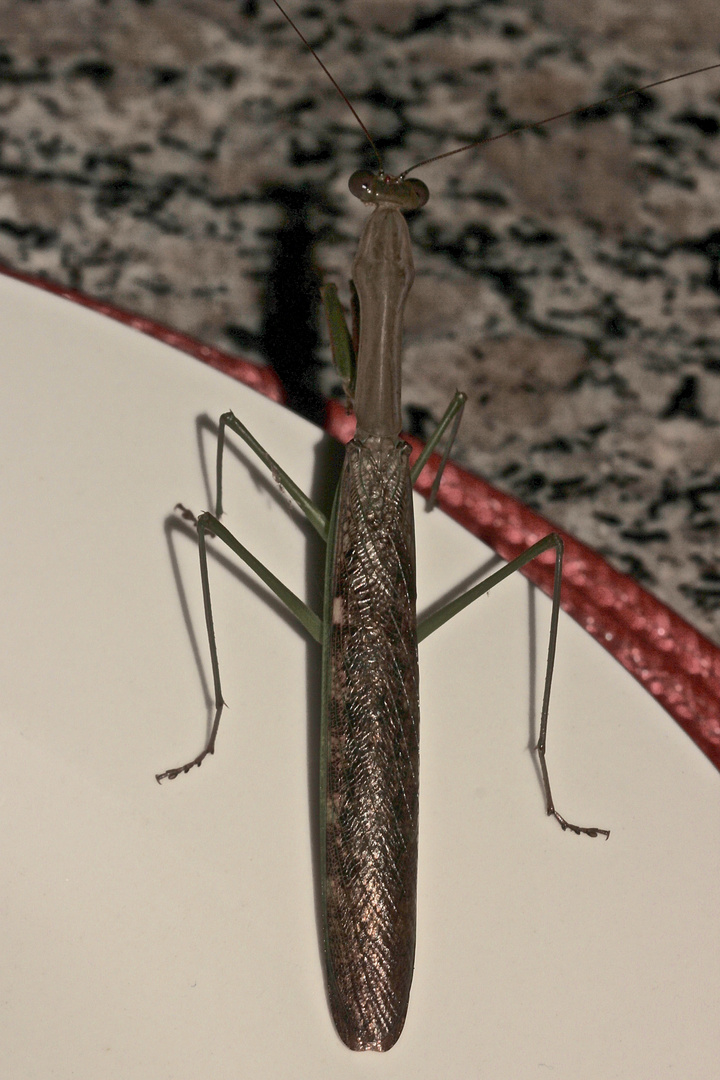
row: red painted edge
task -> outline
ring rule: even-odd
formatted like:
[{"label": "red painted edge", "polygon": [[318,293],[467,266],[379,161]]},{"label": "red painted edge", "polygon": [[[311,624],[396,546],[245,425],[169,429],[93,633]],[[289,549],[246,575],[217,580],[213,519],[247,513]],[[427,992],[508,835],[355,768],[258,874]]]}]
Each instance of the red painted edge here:
[{"label": "red painted edge", "polygon": [[[450,462],[445,470],[437,501],[444,511],[507,560],[512,559],[551,530],[560,533],[565,543],[565,561],[561,606],[633,675],[681,726],[716,767],[720,770],[720,649],[631,578],[613,569],[601,556],[515,499]],[[206,345],[182,333],[69,288],[0,265],[0,272],[79,304],[158,339],[226,373],[281,404],[285,398],[282,386],[272,371]],[[325,429],[345,443],[353,435],[354,421],[339,402],[329,402]],[[521,571],[548,595],[552,593],[553,555],[547,552]],[[421,474],[416,489],[427,495],[440,460],[435,454]],[[408,439],[416,456],[421,445],[417,440]]]},{"label": "red painted edge", "polygon": [[115,306],[105,301],[91,297],[77,290],[52,282],[44,278],[27,274],[5,265],[0,265],[0,273],[83,306],[157,339],[227,374],[282,405],[286,400],[283,386],[272,369],[260,366],[231,354],[202,343],[196,339],[146,317]]}]

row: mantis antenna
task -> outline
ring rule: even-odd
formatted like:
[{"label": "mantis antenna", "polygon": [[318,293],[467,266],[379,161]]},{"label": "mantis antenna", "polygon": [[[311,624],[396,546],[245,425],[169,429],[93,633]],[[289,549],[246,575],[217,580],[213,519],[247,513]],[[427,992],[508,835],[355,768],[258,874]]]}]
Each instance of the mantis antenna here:
[{"label": "mantis antenna", "polygon": [[[545,126],[562,119],[567,119],[578,116],[585,112],[678,80],[720,68],[720,62],[668,77],[580,106],[538,120],[517,125],[502,132],[475,140],[456,148],[421,160],[402,172],[398,178],[402,180],[412,172],[419,168],[515,134]],[[377,159],[380,173],[384,172],[381,156],[366,126],[355,108],[325,64],[299,28],[277,0],[273,0],[274,4],[313,56],[357,121]]]}]

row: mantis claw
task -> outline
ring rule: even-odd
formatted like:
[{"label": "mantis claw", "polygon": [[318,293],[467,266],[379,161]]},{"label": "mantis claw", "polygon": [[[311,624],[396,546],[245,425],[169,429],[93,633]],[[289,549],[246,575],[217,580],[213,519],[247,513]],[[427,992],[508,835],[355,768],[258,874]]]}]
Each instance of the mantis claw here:
[{"label": "mantis claw", "polygon": [[573,824],[565,820],[556,810],[552,809],[550,813],[557,820],[564,832],[569,830],[578,835],[586,835],[594,838],[600,835],[604,836],[607,841],[611,831],[595,827],[581,827]]},{"label": "mantis claw", "polygon": [[178,777],[180,774],[187,773],[194,767],[200,767],[205,757],[209,754],[214,753],[214,747],[208,747],[200,754],[196,758],[182,766],[173,768],[155,776],[156,781],[160,784],[166,779],[172,780]]}]

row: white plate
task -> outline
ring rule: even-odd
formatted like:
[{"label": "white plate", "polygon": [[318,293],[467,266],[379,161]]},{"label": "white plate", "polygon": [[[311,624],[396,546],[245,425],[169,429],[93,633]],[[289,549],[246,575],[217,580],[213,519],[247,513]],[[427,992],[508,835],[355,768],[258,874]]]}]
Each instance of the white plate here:
[{"label": "white plate", "polygon": [[[311,487],[320,435],[303,421],[196,361],[105,317],[2,276],[2,621],[1,664],[3,957],[2,1072],[6,1077],[292,1080],[380,1075],[389,1078],[601,1078],[715,1078],[720,1047],[720,931],[720,780],[708,761],[634,680],[570,620],[563,618],[550,739],[551,766],[558,806],[569,818],[612,828],[609,842],[564,834],[545,815],[529,744],[529,588],[518,576],[421,644],[422,758],[419,923],[415,980],[405,1032],[388,1055],[352,1054],[338,1041],[327,1011],[316,920],[308,752],[315,742],[318,650],[264,599],[214,562],[212,569],[225,695],[229,705],[214,758],[190,775],[158,787],[153,773],[186,760],[203,742],[208,706],[179,599],[166,536],[176,551],[207,678],[195,545],[178,529],[163,530],[175,501],[201,511],[208,504],[197,440],[197,417],[233,408],[303,486]],[[301,595],[307,595],[307,542],[273,489],[235,460],[229,471],[226,503],[230,527]],[[441,514],[418,514],[420,609],[487,559],[487,550]],[[538,597],[538,619],[545,627],[549,605]],[[207,431],[200,440],[209,461],[213,442]]]}]

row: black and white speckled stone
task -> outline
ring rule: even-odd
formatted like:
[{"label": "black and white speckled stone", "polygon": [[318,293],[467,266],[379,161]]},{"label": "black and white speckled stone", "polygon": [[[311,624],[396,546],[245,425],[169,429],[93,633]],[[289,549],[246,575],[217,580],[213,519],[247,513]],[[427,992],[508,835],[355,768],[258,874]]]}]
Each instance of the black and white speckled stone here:
[{"label": "black and white speckled stone", "polygon": [[[432,200],[410,223],[418,274],[408,310],[405,402],[412,427],[438,416],[457,385],[471,394],[457,457],[606,554],[715,640],[720,639],[720,74],[713,71],[421,170]],[[317,417],[324,349],[318,341],[316,283],[320,271],[344,284],[365,210],[346,192],[347,176],[372,160],[346,108],[269,1],[177,0],[112,5],[88,0],[16,0],[0,9],[0,258],[13,267],[67,284],[177,327],[208,342],[274,363],[299,409]],[[376,135],[389,172],[493,130],[600,99],[617,90],[720,60],[720,7],[712,0],[569,3],[344,0],[291,8]]]}]

